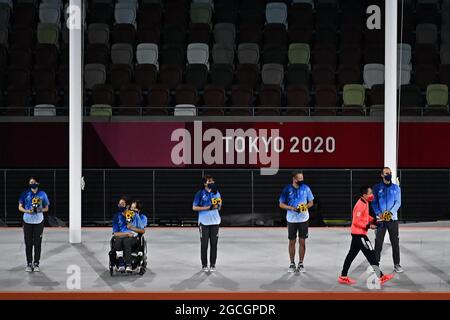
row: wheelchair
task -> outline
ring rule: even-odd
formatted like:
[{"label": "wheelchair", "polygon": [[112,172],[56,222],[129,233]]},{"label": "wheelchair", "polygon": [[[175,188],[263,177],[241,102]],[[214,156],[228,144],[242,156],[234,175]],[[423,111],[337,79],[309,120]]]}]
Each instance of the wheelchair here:
[{"label": "wheelchair", "polygon": [[[143,235],[139,235],[139,243],[138,247],[134,248],[131,255],[132,257],[132,265],[133,273],[136,273],[142,276],[145,274],[147,265],[147,246],[146,241]],[[110,241],[109,263],[109,267],[110,275],[114,276],[115,273],[119,273],[118,269],[119,267],[119,260],[117,256],[116,250],[114,248],[114,243],[115,239],[113,235]],[[124,272],[120,272],[121,274],[126,273]]]}]

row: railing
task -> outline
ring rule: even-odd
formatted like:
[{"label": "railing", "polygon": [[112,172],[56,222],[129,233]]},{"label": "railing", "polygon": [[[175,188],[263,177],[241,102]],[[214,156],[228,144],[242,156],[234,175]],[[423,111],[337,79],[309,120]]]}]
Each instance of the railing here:
[{"label": "railing", "polygon": [[[275,176],[261,176],[258,169],[87,169],[83,173],[86,185],[83,195],[83,225],[108,225],[117,205],[118,197],[123,194],[142,200],[151,223],[162,225],[183,225],[195,223],[196,215],[191,211],[192,201],[195,193],[200,187],[200,178],[207,171],[215,176],[224,200],[224,205],[221,215],[229,225],[281,225],[285,213],[278,209],[278,198],[283,186],[290,182],[290,170],[283,169]],[[450,219],[450,170],[408,170],[399,170],[402,192],[402,208],[399,213],[399,218],[403,220],[425,221],[440,219]],[[319,204],[318,210],[325,219],[349,220],[359,187],[363,184],[373,184],[379,181],[379,169],[359,169],[323,169],[321,170],[305,170],[305,178]],[[42,189],[47,192],[51,203],[50,214],[68,222],[68,169],[0,169],[0,207],[3,212],[0,216],[8,225],[20,225],[21,217],[17,209],[19,195],[27,186],[29,176],[36,175],[40,178]]]}]

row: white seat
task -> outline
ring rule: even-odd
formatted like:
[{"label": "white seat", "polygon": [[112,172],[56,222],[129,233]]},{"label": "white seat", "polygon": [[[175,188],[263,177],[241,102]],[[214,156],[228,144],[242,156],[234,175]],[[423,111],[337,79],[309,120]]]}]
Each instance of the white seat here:
[{"label": "white seat", "polygon": [[127,3],[117,3],[115,7],[114,15],[115,19],[115,22],[119,24],[123,23],[124,24],[131,24],[135,26],[136,26],[136,7],[131,4]]},{"label": "white seat", "polygon": [[40,104],[35,106],[34,107],[34,116],[56,116],[56,109],[54,105],[46,104]]},{"label": "white seat", "polygon": [[158,62],[158,45],[153,43],[141,43],[137,45],[136,55],[136,59],[138,64],[152,64],[158,67],[159,63]]},{"label": "white seat", "polygon": [[187,104],[179,104],[175,106],[174,112],[174,116],[196,116],[197,114],[197,110],[195,105]]},{"label": "white seat", "polygon": [[364,67],[364,71],[363,76],[364,80],[364,84],[366,88],[372,88],[373,85],[380,84],[384,84],[384,65],[382,64],[366,64]]},{"label": "white seat", "polygon": [[272,23],[287,24],[287,5],[284,3],[274,2],[272,3],[268,3],[266,6],[266,10],[265,14],[266,18],[266,23]]},{"label": "white seat", "polygon": [[187,50],[187,59],[189,64],[204,64],[208,66],[209,66],[209,47],[207,44],[201,43],[192,43],[188,45]]}]

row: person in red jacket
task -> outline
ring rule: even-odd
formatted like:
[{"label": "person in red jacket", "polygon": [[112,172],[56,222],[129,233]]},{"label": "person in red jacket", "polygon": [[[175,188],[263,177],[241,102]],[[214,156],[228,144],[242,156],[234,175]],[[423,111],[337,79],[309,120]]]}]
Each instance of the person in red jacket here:
[{"label": "person in red jacket", "polygon": [[353,261],[360,251],[362,251],[368,261],[373,268],[379,279],[380,283],[384,283],[393,278],[393,274],[384,275],[379,268],[379,264],[376,258],[374,249],[367,235],[368,229],[376,229],[376,218],[369,215],[369,204],[374,198],[371,187],[367,186],[360,187],[360,197],[354,207],[353,212],[351,230],[352,241],[351,244],[350,249],[346,257],[340,277],[338,278],[338,282],[342,284],[353,284],[357,282],[349,277],[348,276],[348,271]]}]

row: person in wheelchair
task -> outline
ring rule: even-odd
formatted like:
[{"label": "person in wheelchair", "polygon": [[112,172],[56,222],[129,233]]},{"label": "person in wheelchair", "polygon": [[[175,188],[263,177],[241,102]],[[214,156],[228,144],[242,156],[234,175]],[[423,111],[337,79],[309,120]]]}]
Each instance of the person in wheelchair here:
[{"label": "person in wheelchair", "polygon": [[122,197],[119,201],[118,207],[120,211],[114,216],[112,225],[113,231],[113,248],[116,252],[116,256],[118,260],[118,271],[123,272],[132,273],[133,269],[132,260],[132,252],[138,250],[141,243],[141,237],[145,232],[145,228],[147,224],[147,217],[141,213],[142,207],[142,203],[138,200],[131,202],[127,197]]}]

